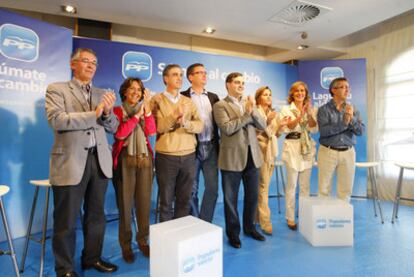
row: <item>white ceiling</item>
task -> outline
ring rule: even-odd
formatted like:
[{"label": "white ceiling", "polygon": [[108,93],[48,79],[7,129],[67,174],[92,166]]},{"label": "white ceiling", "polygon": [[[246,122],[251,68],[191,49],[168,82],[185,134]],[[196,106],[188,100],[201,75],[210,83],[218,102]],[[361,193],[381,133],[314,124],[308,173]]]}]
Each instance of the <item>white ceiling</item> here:
[{"label": "white ceiling", "polygon": [[[63,14],[60,8],[60,4],[74,4],[78,10],[77,17],[96,20],[151,28],[203,36],[202,31],[206,26],[211,26],[217,30],[211,37],[282,49],[279,54],[280,60],[334,57],[344,52],[344,45],[337,43],[341,38],[408,11],[414,9],[414,0],[311,0],[306,2],[331,8],[329,12],[319,16],[301,26],[294,26],[268,21],[271,17],[290,4],[293,0],[213,0],[207,1],[191,0],[27,0],[0,0],[0,7],[11,8],[59,15]],[[306,44],[310,47],[303,51],[295,50],[299,44]],[[303,40],[300,35],[305,30],[308,34],[308,38]]]}]

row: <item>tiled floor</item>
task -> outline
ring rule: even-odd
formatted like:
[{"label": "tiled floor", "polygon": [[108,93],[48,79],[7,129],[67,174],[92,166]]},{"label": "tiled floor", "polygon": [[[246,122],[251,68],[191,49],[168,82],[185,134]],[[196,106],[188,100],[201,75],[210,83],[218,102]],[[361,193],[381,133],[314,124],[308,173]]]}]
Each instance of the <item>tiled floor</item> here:
[{"label": "tiled floor", "polygon": [[[297,232],[291,231],[286,227],[282,208],[282,214],[277,214],[277,204],[275,199],[270,199],[274,232],[272,237],[267,236],[267,242],[258,242],[242,235],[242,248],[238,250],[230,247],[224,237],[224,276],[230,277],[246,276],[250,277],[275,276],[414,276],[414,207],[400,206],[399,219],[395,224],[391,224],[392,203],[388,202],[382,203],[386,223],[381,224],[379,218],[374,217],[371,201],[363,200],[351,200],[354,207],[354,227],[355,231],[353,247],[313,247]],[[82,242],[82,233],[78,231],[78,244],[76,257],[78,273],[82,276],[149,276],[149,261],[136,250],[138,260],[133,264],[127,264],[123,262],[117,239],[117,226],[119,222],[115,221],[107,224],[104,252],[104,257],[119,265],[119,270],[112,274],[101,274],[93,270],[82,272],[80,269],[79,260]],[[40,245],[31,242],[23,276],[37,276],[39,268]],[[0,256],[0,276],[14,276],[11,261],[8,256]],[[49,239],[47,246],[44,276],[54,276],[53,264],[54,262]],[[223,204],[218,204],[215,215],[214,223],[224,227]],[[20,262],[24,239],[20,238],[14,241],[15,248]],[[8,248],[6,243],[0,243],[0,249]]]}]

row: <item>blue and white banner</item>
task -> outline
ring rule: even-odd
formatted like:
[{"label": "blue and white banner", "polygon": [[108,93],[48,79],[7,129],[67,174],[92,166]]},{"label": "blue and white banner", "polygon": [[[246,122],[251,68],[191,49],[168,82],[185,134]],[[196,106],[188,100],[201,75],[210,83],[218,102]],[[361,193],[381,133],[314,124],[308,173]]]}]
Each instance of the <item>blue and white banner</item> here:
[{"label": "blue and white banner", "polygon": [[[22,16],[0,9],[0,126],[2,126],[2,133],[0,137],[0,183],[10,185],[11,191],[4,198],[9,219],[13,219],[10,225],[13,237],[19,237],[25,235],[34,190],[28,181],[32,179],[48,179],[49,154],[53,139],[53,135],[45,117],[44,102],[45,91],[48,83],[70,79],[70,71],[69,62],[72,49],[72,30],[56,26]],[[34,224],[34,232],[38,231],[41,225]],[[4,239],[3,229],[1,227],[0,240]],[[40,217],[35,220],[40,222]],[[40,199],[38,203],[44,203]]]},{"label": "blue and white banner", "polygon": [[[108,41],[92,39],[78,38],[74,38],[74,48],[81,47],[88,47],[96,51],[98,57],[99,65],[96,75],[94,79],[94,84],[101,87],[111,89],[118,93],[120,84],[127,77],[139,77],[144,81],[144,85],[154,92],[163,92],[165,89],[162,79],[162,72],[166,65],[174,63],[180,65],[185,72],[186,67],[194,63],[199,62],[204,64],[208,73],[208,77],[207,90],[217,93],[221,99],[227,95],[225,87],[225,79],[228,74],[235,71],[240,72],[245,76],[246,90],[246,94],[253,95],[259,86],[269,86],[273,92],[274,99],[280,101],[284,101],[287,95],[287,90],[289,86],[297,77],[297,67],[289,65],[271,62],[267,62],[219,55],[208,54],[189,51]],[[182,90],[187,89],[190,85],[185,77]]]},{"label": "blue and white banner", "polygon": [[[364,123],[367,127],[368,122],[367,117],[367,98],[366,63],[366,59],[351,59],[349,60],[337,60],[307,61],[299,62],[298,69],[299,75],[299,79],[305,82],[308,86],[312,102],[315,107],[319,107],[330,100],[329,85],[334,78],[341,77],[346,77],[349,82],[351,90],[348,102],[354,105],[359,112]],[[366,177],[367,175],[365,171],[356,169],[353,194],[365,196],[367,189],[366,185],[367,181]],[[367,132],[362,135],[357,137],[357,143],[355,147],[356,151],[356,161],[361,162],[367,161]],[[313,171],[311,192],[317,193],[317,172]],[[315,141],[319,141],[319,134],[316,134]]]}]

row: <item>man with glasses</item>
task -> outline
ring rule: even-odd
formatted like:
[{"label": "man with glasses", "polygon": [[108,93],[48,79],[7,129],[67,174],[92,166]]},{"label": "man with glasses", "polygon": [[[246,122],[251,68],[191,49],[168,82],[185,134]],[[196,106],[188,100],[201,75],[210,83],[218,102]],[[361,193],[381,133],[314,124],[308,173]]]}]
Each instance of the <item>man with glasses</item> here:
[{"label": "man with glasses", "polygon": [[[203,64],[199,63],[195,63],[188,67],[186,73],[187,78],[191,84],[191,87],[180,93],[192,99],[196,106],[199,114],[204,123],[204,128],[202,132],[197,135],[196,161],[196,175],[193,184],[190,202],[190,214],[200,218],[208,222],[212,222],[218,194],[218,172],[217,161],[219,140],[218,129],[213,117],[212,108],[215,103],[219,101],[217,94],[205,90],[205,86],[207,82],[207,73]],[[205,188],[200,211],[199,210],[198,192],[200,176],[200,171],[203,171],[204,181]]]},{"label": "man with glasses", "polygon": [[112,159],[105,132],[114,133],[119,123],[112,111],[113,106],[116,100],[115,94],[92,86],[92,82],[97,66],[97,59],[94,51],[87,48],[78,48],[71,57],[70,66],[73,72],[73,80],[66,82],[55,83],[49,85],[46,92],[46,110],[48,122],[54,131],[55,138],[51,153],[50,166],[50,184],[52,185],[54,201],[54,224],[52,245],[55,258],[55,270],[57,276],[76,276],[74,259],[76,240],[76,222],[82,203],[84,212],[83,225],[84,245],[81,258],[83,271],[92,268],[102,272],[113,272],[117,270],[117,266],[101,259],[106,221],[104,211],[104,202],[108,179],[112,177]]},{"label": "man with glasses", "polygon": [[346,78],[340,77],[331,82],[329,89],[332,99],[327,103],[319,108],[317,118],[320,134],[320,145],[318,153],[318,184],[320,196],[330,196],[332,189],[332,181],[335,170],[337,177],[337,192],[338,198],[349,202],[353,187],[355,168],[355,150],[353,146],[356,144],[356,136],[361,136],[365,129],[359,114],[351,104],[346,102],[350,91],[349,83]]},{"label": "man with glasses", "polygon": [[156,120],[157,130],[157,136],[155,146],[156,155],[155,160],[156,176],[159,190],[160,204],[160,221],[162,222],[188,215],[190,208],[189,202],[195,175],[195,152],[197,143],[196,138],[196,134],[200,133],[203,129],[203,122],[198,113],[196,106],[189,98],[182,96],[179,92],[182,85],[182,78],[183,74],[180,66],[176,64],[170,64],[165,67],[163,71],[163,81],[166,86],[166,90],[162,93],[158,94],[152,98],[151,102],[152,110]]},{"label": "man with glasses", "polygon": [[251,237],[256,240],[264,241],[265,237],[256,230],[254,223],[257,206],[258,194],[259,169],[263,162],[263,158],[256,135],[256,129],[265,130],[266,126],[266,120],[259,113],[256,107],[254,96],[244,97],[244,79],[242,74],[237,72],[232,72],[226,78],[225,84],[228,92],[228,96],[214,105],[213,110],[215,120],[221,132],[219,156],[218,165],[221,171],[223,192],[224,196],[225,215],[226,233],[228,237],[230,245],[235,248],[241,248],[240,233],[240,224],[237,207],[240,182],[243,181],[244,193],[243,222],[243,230],[246,235]]}]

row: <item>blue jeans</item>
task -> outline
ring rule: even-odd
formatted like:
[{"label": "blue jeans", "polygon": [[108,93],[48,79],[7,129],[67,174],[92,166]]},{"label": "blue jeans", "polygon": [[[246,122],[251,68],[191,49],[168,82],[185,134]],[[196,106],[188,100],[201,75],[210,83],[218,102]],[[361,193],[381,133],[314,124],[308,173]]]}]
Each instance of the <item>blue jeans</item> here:
[{"label": "blue jeans", "polygon": [[[211,141],[207,143],[199,143],[197,147],[197,152],[195,164],[196,170],[196,176],[193,184],[190,205],[191,209],[190,211],[191,215],[198,217],[208,222],[212,222],[218,194],[218,155],[217,151],[218,147],[214,141]],[[198,191],[200,179],[200,172],[203,172],[205,188],[200,211],[198,205],[199,201],[198,196]]]},{"label": "blue jeans", "polygon": [[229,238],[239,237],[240,231],[240,224],[237,206],[238,200],[238,194],[240,186],[240,183],[243,179],[244,195],[243,222],[243,229],[245,233],[249,233],[255,230],[254,222],[258,200],[258,191],[259,169],[255,167],[250,150],[249,149],[248,160],[246,166],[242,171],[231,171],[221,170],[222,176],[222,183],[224,198],[225,213],[226,233]]}]

